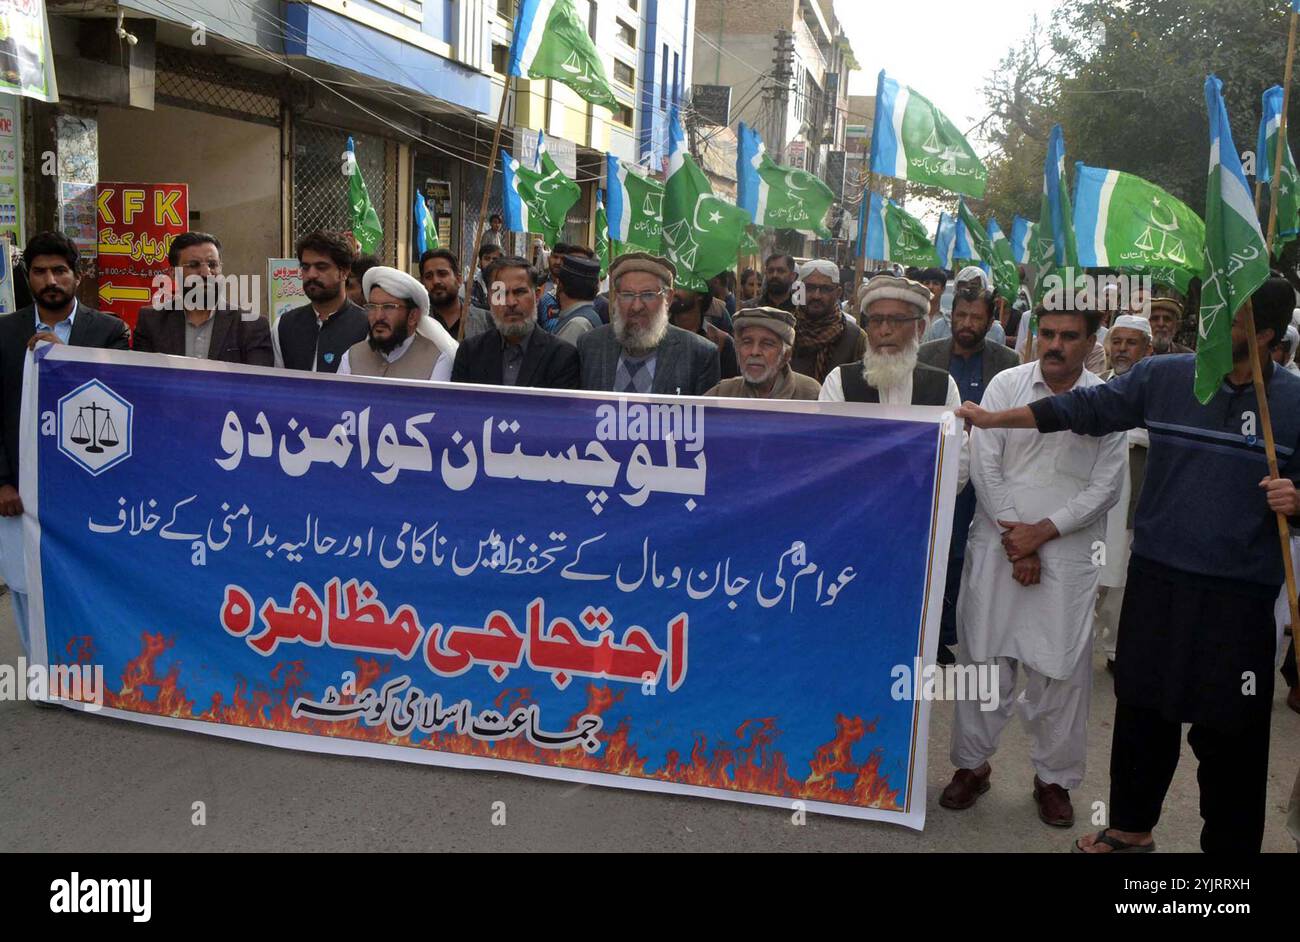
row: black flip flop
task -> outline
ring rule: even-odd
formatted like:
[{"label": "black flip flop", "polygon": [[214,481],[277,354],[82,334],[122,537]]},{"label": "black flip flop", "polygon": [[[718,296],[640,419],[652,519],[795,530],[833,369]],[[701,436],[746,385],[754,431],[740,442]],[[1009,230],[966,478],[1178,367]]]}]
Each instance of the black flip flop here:
[{"label": "black flip flop", "polygon": [[[1150,844],[1140,845],[1125,842],[1109,835],[1106,829],[1096,833],[1095,841],[1105,844],[1113,849],[1109,853],[1101,855],[1128,853],[1150,853],[1156,850],[1154,839]],[[1077,839],[1072,845],[1071,853],[1089,853],[1081,848]]]}]

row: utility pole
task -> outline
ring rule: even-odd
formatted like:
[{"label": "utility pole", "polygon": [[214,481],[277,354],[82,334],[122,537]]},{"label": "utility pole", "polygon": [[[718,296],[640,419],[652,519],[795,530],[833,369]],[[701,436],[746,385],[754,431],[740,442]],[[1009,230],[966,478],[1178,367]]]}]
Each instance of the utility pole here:
[{"label": "utility pole", "polygon": [[772,76],[770,83],[765,88],[765,105],[769,108],[770,126],[765,129],[765,138],[769,152],[778,163],[784,163],[785,151],[786,124],[793,71],[794,37],[790,31],[783,28],[776,32]]}]

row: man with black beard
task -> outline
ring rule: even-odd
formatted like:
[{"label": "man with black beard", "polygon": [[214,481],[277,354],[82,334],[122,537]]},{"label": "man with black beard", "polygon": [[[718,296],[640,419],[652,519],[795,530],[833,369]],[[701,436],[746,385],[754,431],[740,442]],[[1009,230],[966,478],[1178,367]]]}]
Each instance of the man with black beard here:
[{"label": "man with black beard", "polygon": [[697,335],[669,324],[668,306],[677,269],[669,260],[637,251],[620,256],[610,265],[611,303],[611,323],[588,332],[579,339],[583,389],[618,392],[702,395],[719,382],[719,354],[716,345]]},{"label": "man with black beard", "polygon": [[575,389],[579,387],[580,373],[578,351],[572,344],[538,327],[537,274],[525,258],[502,256],[495,260],[487,275],[494,302],[491,311],[492,325],[484,332],[462,343],[456,353],[450,380],[456,382],[540,388]]},{"label": "man with black beard", "polygon": [[459,261],[453,253],[444,249],[432,249],[424,251],[419,262],[420,279],[428,291],[430,302],[430,315],[454,337],[461,340],[474,337],[488,329],[489,319],[487,311],[473,306],[462,299],[461,294],[462,283]]},{"label": "man with black beard", "polygon": [[720,377],[724,380],[739,376],[740,371],[734,342],[729,334],[713,324],[706,317],[707,310],[712,306],[715,299],[711,292],[695,292],[678,286],[674,291],[669,308],[670,323],[705,338],[717,346],[720,359]]},{"label": "man with black beard", "polygon": [[338,369],[339,375],[377,376],[406,379],[445,381],[450,379],[457,343],[444,328],[429,316],[429,295],[423,285],[411,275],[390,267],[376,266],[363,276],[363,290],[367,298],[368,338],[357,343],[344,353]]},{"label": "man with black beard", "polygon": [[365,311],[346,297],[346,283],[354,258],[353,251],[345,238],[337,233],[318,230],[301,239],[297,247],[303,290],[310,302],[286,312],[278,318],[272,333],[275,366],[291,369],[333,373],[337,371],[344,353],[369,335],[369,326]]},{"label": "man with black beard", "polygon": [[[994,313],[995,295],[985,282],[977,278],[958,281],[950,318],[951,336],[921,344],[917,362],[948,371],[965,401],[980,402],[988,384],[996,374],[1019,364],[1016,354],[1004,344],[988,337],[996,321]],[[941,635],[937,661],[941,664],[956,663],[949,648],[957,643],[955,615],[969,529],[975,515],[976,499],[973,485],[968,484],[956,497],[941,621]]]},{"label": "man with black beard", "polygon": [[125,323],[115,316],[80,306],[75,296],[79,281],[77,248],[62,233],[45,231],[33,236],[22,253],[34,304],[0,317],[0,418],[4,422],[0,443],[0,569],[9,588],[24,652],[29,652],[27,595],[21,531],[24,506],[19,491],[19,421],[26,353],[40,342],[60,343],[76,346],[123,350],[129,349],[129,334]]},{"label": "man with black beard", "polygon": [[762,291],[758,297],[744,303],[741,307],[774,307],[794,313],[796,305],[792,292],[797,279],[795,258],[786,254],[774,254],[766,260],[764,268],[764,279]]},{"label": "man with black beard", "polygon": [[822,383],[837,366],[859,362],[867,349],[867,338],[857,322],[845,316],[839,308],[843,290],[838,266],[828,260],[811,260],[799,268],[799,285],[794,293],[802,296],[801,305],[794,310],[797,318],[796,338],[791,368]]}]

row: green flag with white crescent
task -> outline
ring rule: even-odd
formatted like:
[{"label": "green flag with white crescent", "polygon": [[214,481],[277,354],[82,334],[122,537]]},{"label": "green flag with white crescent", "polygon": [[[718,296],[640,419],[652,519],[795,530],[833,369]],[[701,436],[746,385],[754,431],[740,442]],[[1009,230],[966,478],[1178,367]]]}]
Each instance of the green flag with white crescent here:
[{"label": "green flag with white crescent", "polygon": [[[503,149],[504,172],[503,176],[506,193],[507,224],[516,231],[529,231],[541,233],[547,246],[557,243],[566,222],[568,212],[581,196],[580,186],[564,174],[546,149],[544,134],[539,134],[538,154],[539,162],[538,170],[534,170],[510,159]],[[513,223],[512,203],[516,200],[527,208],[527,225]]]},{"label": "green flag with white crescent", "polygon": [[1210,128],[1210,158],[1206,200],[1205,249],[1195,375],[1195,395],[1203,405],[1210,401],[1233,366],[1231,327],[1237,312],[1269,275],[1270,263],[1265,241],[1232,137],[1220,80],[1211,74],[1204,85]]},{"label": "green flag with white crescent", "polygon": [[869,193],[869,208],[863,252],[865,257],[885,262],[894,262],[914,266],[931,267],[939,263],[938,254],[923,225],[892,200],[883,197],[873,191]]},{"label": "green flag with white crescent", "polygon": [[972,247],[979,260],[989,267],[996,292],[1010,303],[1014,303],[1019,285],[1019,279],[1010,244],[998,228],[997,233],[1001,238],[995,243],[963,201],[959,199],[958,209],[959,219],[965,228]]},{"label": "green flag with white crescent", "polygon": [[749,213],[755,225],[770,228],[794,229],[829,239],[832,234],[825,224],[825,217],[835,197],[828,185],[803,169],[778,165],[767,152],[759,134],[742,121],[739,126],[737,160],[737,203]]},{"label": "green flag with white crescent", "polygon": [[879,72],[871,146],[871,170],[876,173],[944,188],[979,199],[984,198],[989,173],[965,137],[939,109],[913,89],[889,77],[883,69]]},{"label": "green flag with white crescent", "polygon": [[[1272,250],[1274,255],[1280,254],[1285,245],[1300,235],[1300,193],[1297,189],[1297,170],[1288,141],[1282,149],[1280,171],[1276,191],[1277,209]],[[1263,92],[1262,115],[1257,147],[1258,157],[1257,181],[1267,186],[1272,183],[1281,126],[1281,115],[1284,93],[1281,86],[1275,86]],[[1269,192],[1274,193],[1270,185]]]},{"label": "green flag with white crescent", "polygon": [[706,176],[686,150],[685,137],[675,108],[670,123],[670,151],[663,210],[663,241],[665,252],[676,267],[678,285],[693,291],[706,291],[708,279],[734,268],[740,245],[751,217],[744,210],[715,196]]},{"label": "green flag with white crescent", "polygon": [[382,227],[377,213],[370,200],[365,182],[356,159],[353,137],[348,136],[346,148],[347,153],[349,218],[352,232],[360,246],[361,254],[372,254],[383,236]]}]

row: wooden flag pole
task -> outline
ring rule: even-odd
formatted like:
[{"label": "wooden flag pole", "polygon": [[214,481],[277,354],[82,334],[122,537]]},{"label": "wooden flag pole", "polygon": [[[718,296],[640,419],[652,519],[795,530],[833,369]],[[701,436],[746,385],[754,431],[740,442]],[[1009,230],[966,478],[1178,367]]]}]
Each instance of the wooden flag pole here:
[{"label": "wooden flag pole", "polygon": [[860,214],[862,221],[861,230],[859,234],[859,247],[855,263],[855,275],[853,289],[853,312],[855,320],[859,319],[858,309],[865,269],[866,232],[870,219],[870,197],[874,182],[874,172],[868,170],[866,183],[863,190],[861,199],[865,202],[865,206],[860,208]]},{"label": "wooden flag pole", "polygon": [[[500,145],[501,136],[511,89],[512,79],[511,75],[506,75],[490,153],[486,171],[486,176],[472,255],[469,261],[469,268],[472,274],[476,269],[489,206],[491,187]],[[468,303],[457,324],[457,338],[458,342],[464,339],[465,324],[468,317]]]},{"label": "wooden flag pole", "polygon": [[[1270,479],[1278,479],[1279,472],[1270,413],[1260,360],[1252,302],[1248,299],[1245,306],[1246,326],[1251,361],[1253,382],[1259,408],[1259,421],[1264,430],[1266,455]],[[1284,94],[1278,134],[1278,140],[1270,188],[1270,208],[1266,237],[1266,249],[1270,254],[1277,221],[1276,207],[1281,167],[1282,150],[1286,143],[1287,113],[1295,52],[1298,14],[1292,11],[1283,86]],[[1297,601],[1297,590],[1291,550],[1290,527],[1286,516],[1278,512],[1277,520],[1293,638],[1300,629],[1300,606]],[[1300,645],[1296,645],[1296,666],[1300,668]]]}]

